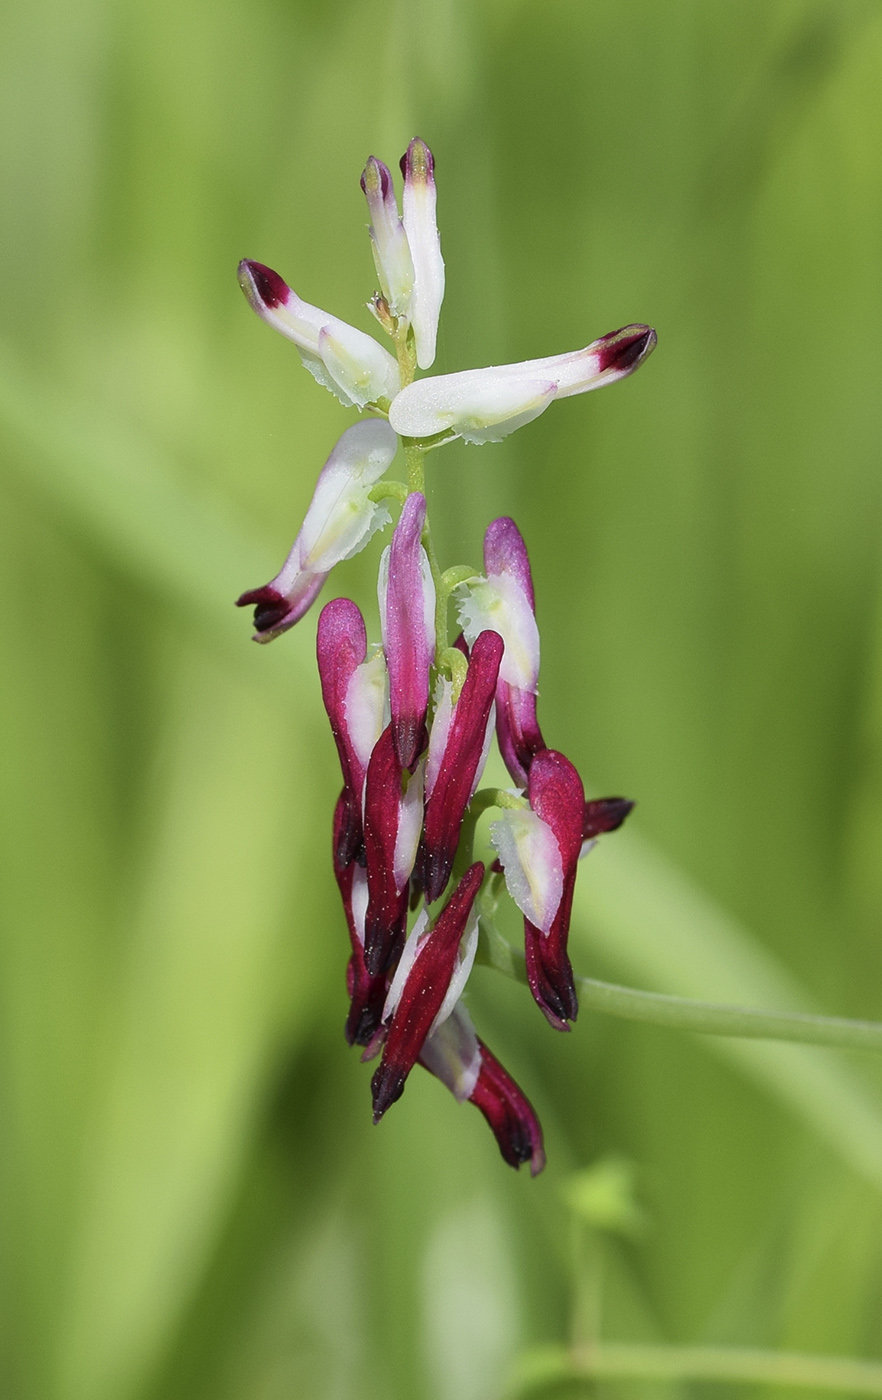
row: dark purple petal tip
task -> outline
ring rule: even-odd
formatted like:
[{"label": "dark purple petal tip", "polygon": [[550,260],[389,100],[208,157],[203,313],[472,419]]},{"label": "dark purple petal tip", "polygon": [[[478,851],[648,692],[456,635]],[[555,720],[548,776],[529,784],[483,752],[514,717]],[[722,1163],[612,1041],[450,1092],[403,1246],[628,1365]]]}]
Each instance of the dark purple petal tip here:
[{"label": "dark purple petal tip", "polygon": [[267,266],[245,258],[239,265],[239,280],[250,299],[252,291],[268,310],[287,303],[290,290],[280,275]]},{"label": "dark purple petal tip", "polygon": [[634,801],[618,797],[610,797],[585,802],[582,835],[583,841],[619,829],[636,805]]},{"label": "dark purple petal tip", "polygon": [[431,180],[434,173],[434,157],[432,151],[421,138],[415,137],[410,142],[406,152],[401,156],[399,164],[402,174],[405,178]]},{"label": "dark purple petal tip", "polygon": [[600,372],[616,371],[621,374],[635,370],[655,347],[657,343],[657,336],[655,330],[643,325],[633,325],[621,329],[602,338],[598,351]]},{"label": "dark purple petal tip", "polygon": [[245,592],[236,601],[236,607],[254,606],[254,625],[256,633],[261,634],[275,631],[284,621],[289,611],[289,600],[269,584],[260,588]]}]

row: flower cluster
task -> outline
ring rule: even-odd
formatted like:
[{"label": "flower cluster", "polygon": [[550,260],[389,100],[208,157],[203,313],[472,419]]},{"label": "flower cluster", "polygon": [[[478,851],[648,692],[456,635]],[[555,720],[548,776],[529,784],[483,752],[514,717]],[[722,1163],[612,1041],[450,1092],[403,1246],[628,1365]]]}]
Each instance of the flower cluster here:
[{"label": "flower cluster", "polygon": [[[462,997],[477,952],[481,922],[488,918],[502,880],[524,918],[526,972],[532,995],[552,1027],[567,1031],[579,1008],[566,946],[578,862],[601,834],[618,828],[633,805],[621,798],[587,801],[575,765],[545,742],[536,716],[540,648],[530,564],[522,537],[511,518],[495,519],[485,532],[483,574],[466,566],[439,570],[425,513],[424,464],[427,452],[459,436],[472,444],[497,441],[543,412],[553,400],[611,383],[635,371],[655,346],[655,333],[645,325],[627,326],[575,352],[515,364],[414,379],[433,364],[445,274],[435,217],[434,161],[426,143],[414,138],[401,162],[404,186],[400,212],[388,167],[372,156],[361,176],[379,285],[368,305],[396,351],[394,357],[372,337],[301,300],[273,270],[247,259],[239,266],[240,283],[255,312],[296,344],[306,369],[343,403],[372,414],[344,431],[321,472],[305,520],[278,576],[237,600],[254,608],[255,640],[267,642],[304,617],[334,565],[358,552],[392,520],[387,503],[400,504],[399,518],[380,562],[378,585],[380,644],[370,645],[362,612],[346,597],[329,602],[318,617],[317,654],[322,694],[340,760],[343,784],[333,817],[333,865],[349,932],[347,1040],[380,1060],[371,1080],[375,1123],[400,1096],[412,1067],[418,1062],[486,1117],[507,1163],[540,1172],[545,1161],[540,1124],[527,1098],[476,1034]],[[493,734],[515,788],[478,790]],[[489,868],[472,858],[476,817],[493,805],[500,810],[488,833],[495,856]],[[384,479],[402,441],[408,484]],[[460,631],[448,645],[450,604],[455,605]]]}]

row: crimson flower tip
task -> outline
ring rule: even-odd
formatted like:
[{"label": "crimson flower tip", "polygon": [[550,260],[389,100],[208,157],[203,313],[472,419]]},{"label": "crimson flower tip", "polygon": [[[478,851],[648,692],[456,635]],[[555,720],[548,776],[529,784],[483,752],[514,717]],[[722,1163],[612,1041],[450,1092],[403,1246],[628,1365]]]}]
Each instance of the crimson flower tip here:
[{"label": "crimson flower tip", "polygon": [[255,606],[253,622],[255,630],[254,641],[265,642],[271,640],[292,625],[296,618],[287,619],[291,610],[289,600],[270,585],[244,592],[236,601],[235,607]]},{"label": "crimson flower tip", "polygon": [[633,325],[621,329],[602,338],[598,349],[600,373],[614,371],[620,374],[629,373],[636,369],[657,345],[657,335],[654,329],[641,325]]},{"label": "crimson flower tip", "polygon": [[582,837],[583,841],[617,830],[624,822],[633,810],[636,804],[633,800],[617,797],[611,797],[586,801],[584,809]]},{"label": "crimson flower tip", "polygon": [[278,273],[267,266],[250,259],[243,259],[238,266],[238,277],[240,285],[248,298],[253,303],[257,298],[268,310],[286,303],[290,289]]}]

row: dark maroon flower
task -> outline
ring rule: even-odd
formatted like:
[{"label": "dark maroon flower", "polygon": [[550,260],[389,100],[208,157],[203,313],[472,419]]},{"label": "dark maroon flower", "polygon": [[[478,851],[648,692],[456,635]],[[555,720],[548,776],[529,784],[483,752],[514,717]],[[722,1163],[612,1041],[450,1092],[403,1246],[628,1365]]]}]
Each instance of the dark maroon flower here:
[{"label": "dark maroon flower", "polygon": [[[462,987],[451,989],[461,943],[484,873],[484,865],[476,861],[463,876],[433,927],[425,931],[424,915],[414,928],[393,980],[384,1016],[391,1016],[381,1062],[372,1079],[372,1087],[375,1124],[402,1094],[407,1076],[419,1057],[426,1039],[437,1026],[447,1004],[451,1013]],[[471,959],[478,929],[475,921]],[[463,962],[466,977],[470,965]]]},{"label": "dark maroon flower", "polygon": [[559,848],[563,875],[561,898],[549,930],[545,933],[525,917],[525,948],[528,980],[535,999],[553,1028],[563,1030],[569,1029],[567,1022],[577,1019],[578,1005],[571,965],[566,951],[574,886],[581,848],[585,801],[581,780],[575,767],[559,752],[547,749],[535,756],[530,769],[528,791],[531,809],[552,832]]},{"label": "dark maroon flower", "polygon": [[623,823],[636,805],[633,801],[619,797],[612,797],[586,801],[583,816],[582,842],[590,842],[599,836],[618,829]]},{"label": "dark maroon flower", "polygon": [[420,1055],[420,1063],[443,1082],[460,1102],[470,1101],[482,1112],[495,1136],[504,1160],[516,1169],[526,1162],[530,1163],[531,1175],[536,1176],[546,1164],[541,1127],[531,1104],[515,1082],[477,1036],[464,1005],[459,1002],[451,1015],[427,1038]]},{"label": "dark maroon flower", "polygon": [[423,839],[417,869],[417,878],[429,904],[440,896],[450,877],[465,811],[474,793],[483,770],[490,735],[488,727],[504,643],[498,633],[486,631],[479,635],[472,648],[466,678],[456,704],[452,703],[452,681],[442,681],[440,698],[433,722],[426,773],[426,807]]}]

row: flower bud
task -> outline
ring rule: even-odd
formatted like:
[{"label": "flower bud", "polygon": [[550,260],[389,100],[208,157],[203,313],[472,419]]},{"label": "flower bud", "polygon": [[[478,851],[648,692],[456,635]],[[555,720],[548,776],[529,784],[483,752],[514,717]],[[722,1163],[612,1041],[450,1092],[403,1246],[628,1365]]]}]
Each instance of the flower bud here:
[{"label": "flower bud", "polygon": [[434,176],[434,158],[428,146],[419,138],[414,137],[400,163],[405,182],[403,198],[403,224],[411,254],[414,276],[410,307],[410,320],[413,327],[417,362],[421,369],[428,369],[435,360],[438,321],[444,294],[445,274],[436,219],[436,192]]},{"label": "flower bud", "polygon": [[408,314],[414,279],[414,269],[407,237],[399,214],[390,172],[383,162],[371,156],[361,177],[361,186],[367,201],[371,219],[370,233],[373,256],[382,292],[389,309],[396,317]]}]

